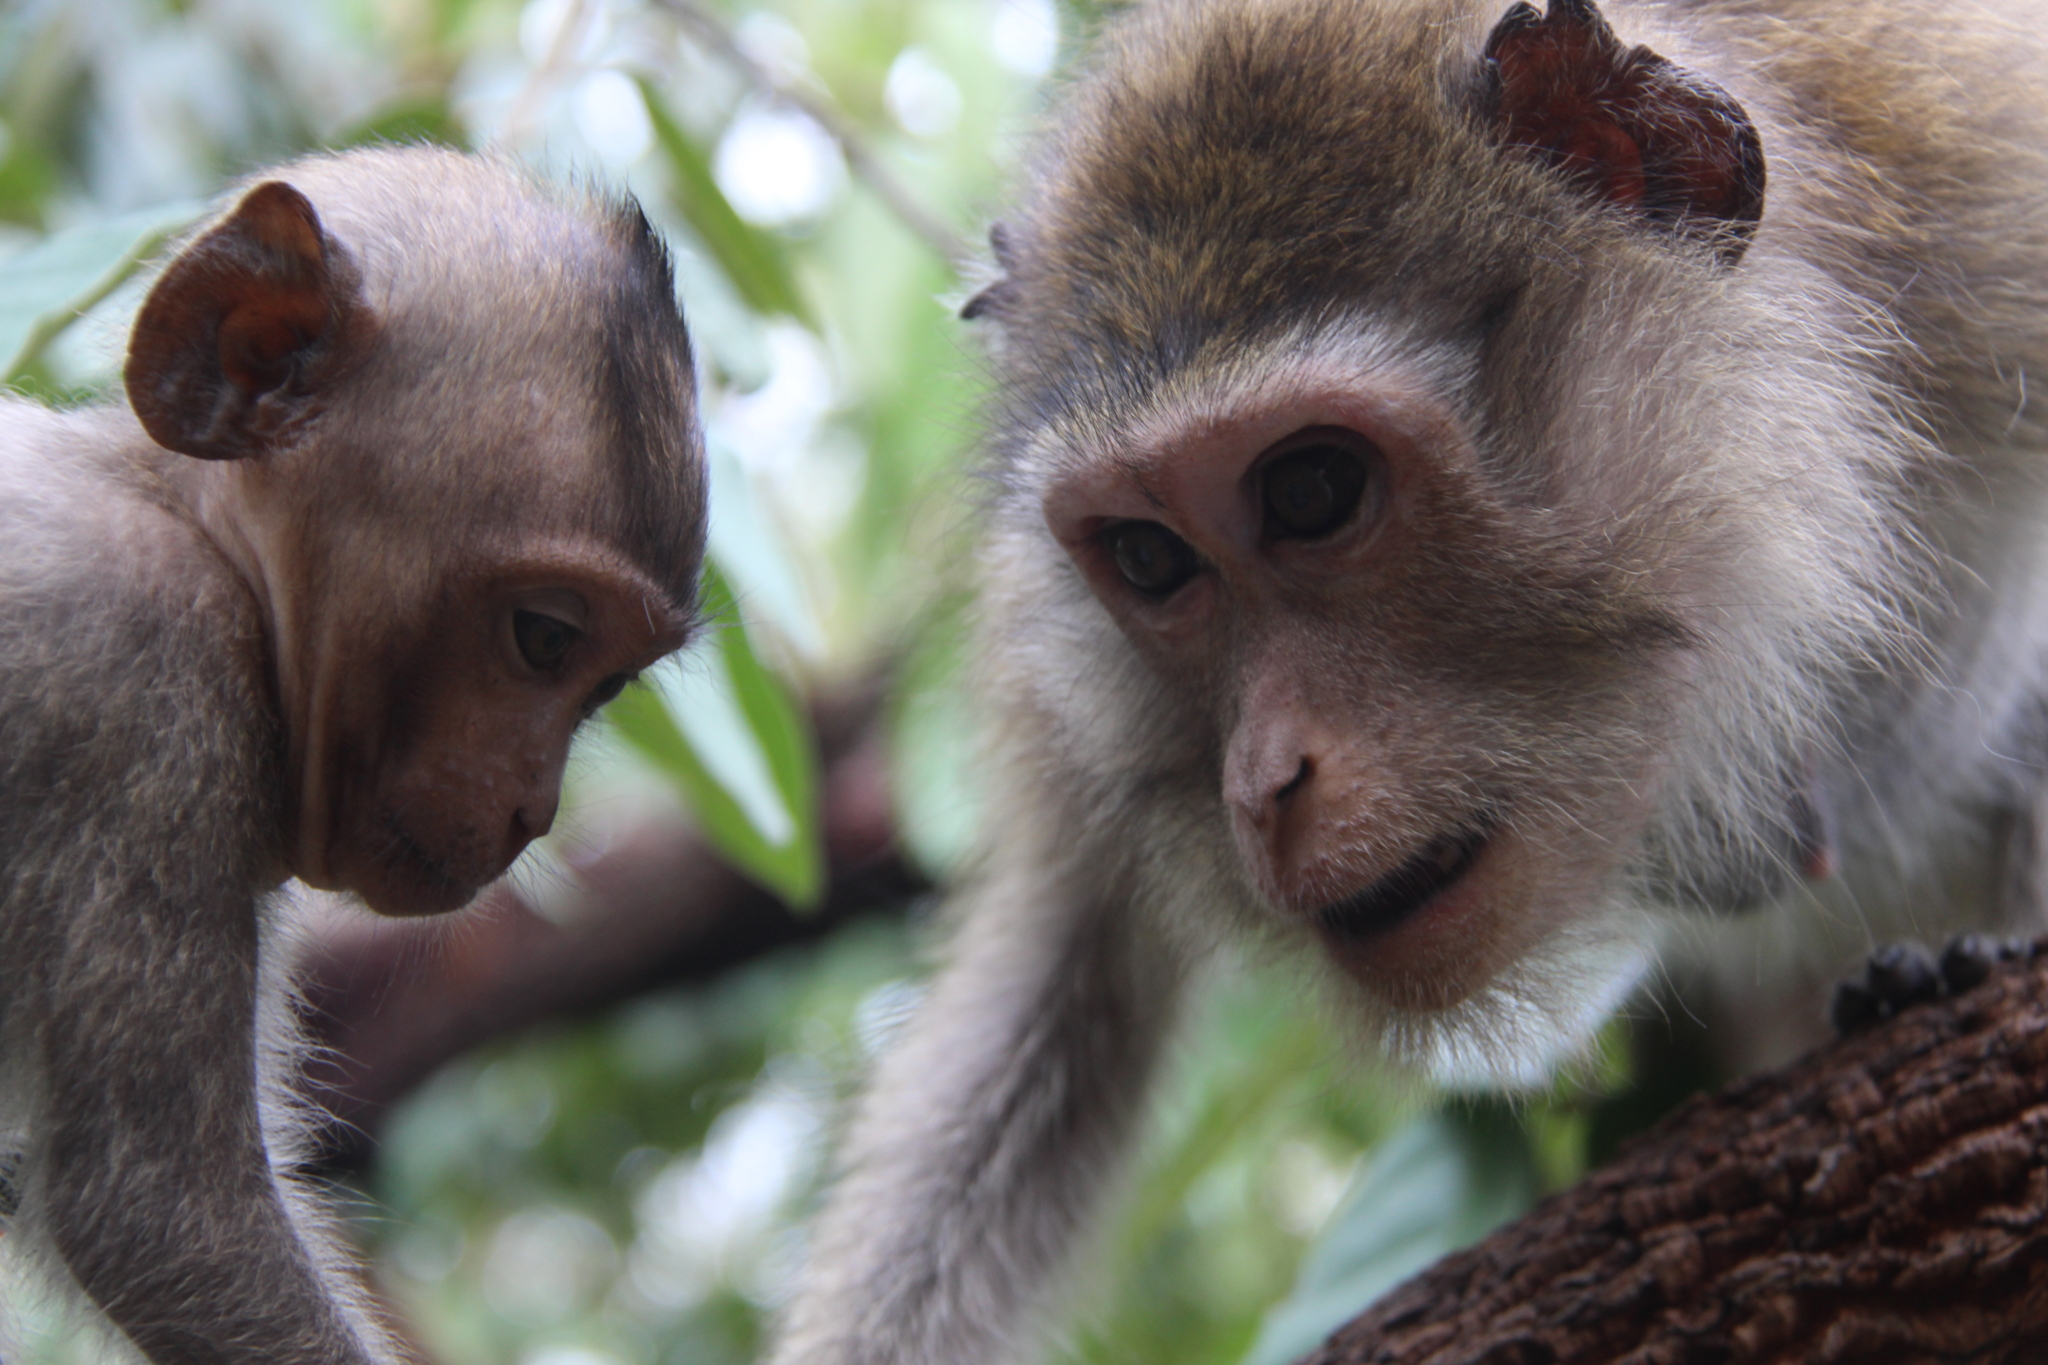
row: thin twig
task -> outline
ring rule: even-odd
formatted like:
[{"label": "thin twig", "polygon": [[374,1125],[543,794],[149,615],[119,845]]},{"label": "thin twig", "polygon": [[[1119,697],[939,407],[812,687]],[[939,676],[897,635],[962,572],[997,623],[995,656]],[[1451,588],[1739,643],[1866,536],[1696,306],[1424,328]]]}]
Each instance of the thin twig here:
[{"label": "thin twig", "polygon": [[818,123],[838,145],[850,171],[867,186],[904,225],[942,257],[958,275],[974,258],[966,242],[926,207],[877,156],[858,129],[835,106],[796,85],[784,81],[744,51],[720,18],[693,0],[656,0],[657,6],[674,16],[700,43],[736,69],[757,89],[798,109]]},{"label": "thin twig", "polygon": [[11,357],[0,355],[0,388],[18,382],[44,354],[53,342],[136,274],[165,242],[184,229],[201,211],[196,205],[190,213],[162,223],[139,236],[109,269],[83,292],[37,318]]},{"label": "thin twig", "polygon": [[509,146],[525,131],[546,88],[557,80],[568,62],[569,55],[582,40],[591,12],[590,0],[571,0],[570,6],[559,22],[541,61],[532,68],[518,90],[506,117],[493,141],[502,146]]}]

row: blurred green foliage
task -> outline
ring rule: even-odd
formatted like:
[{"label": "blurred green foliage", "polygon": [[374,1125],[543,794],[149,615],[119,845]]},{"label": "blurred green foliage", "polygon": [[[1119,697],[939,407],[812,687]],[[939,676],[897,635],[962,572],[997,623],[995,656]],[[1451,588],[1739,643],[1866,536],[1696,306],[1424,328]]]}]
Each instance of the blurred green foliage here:
[{"label": "blurred green foliage", "polygon": [[[113,391],[140,264],[233,176],[309,148],[392,138],[498,148],[544,169],[632,187],[676,251],[679,289],[701,352],[714,490],[712,629],[689,658],[622,699],[578,760],[549,875],[572,876],[562,852],[646,800],[681,799],[739,866],[798,907],[820,894],[816,762],[801,695],[822,683],[893,668],[896,795],[905,842],[940,878],[961,864],[975,836],[971,711],[960,690],[976,362],[953,308],[967,291],[937,236],[975,237],[1048,77],[1094,17],[1093,6],[1034,0],[581,0],[15,0],[0,23],[0,378],[47,401],[74,402]],[[919,996],[922,912],[744,969],[711,988],[632,1001],[605,1018],[503,1043],[448,1069],[395,1114],[354,1220],[387,1289],[436,1358],[458,1365],[716,1365],[749,1359],[796,1266],[830,1136],[866,1062]],[[1549,1098],[1429,1114],[1342,1059],[1342,1037],[1269,968],[1230,968],[1197,1012],[1144,1151],[1054,1353],[1069,1362],[1277,1363],[1381,1288],[1580,1171],[1596,1095],[1619,1084],[1619,1061]],[[23,1308],[30,1362],[92,1358],[59,1311]],[[940,225],[919,234],[877,189],[878,173]],[[727,52],[678,12],[708,14],[733,37]],[[848,150],[779,88],[859,141]],[[1296,1283],[1304,1252],[1340,1205],[1342,1213]],[[1416,1125],[1365,1165],[1364,1154],[1405,1122]]]},{"label": "blurred green foliage", "polygon": [[608,726],[678,786],[705,833],[734,864],[800,911],[816,908],[824,889],[825,866],[817,811],[818,767],[810,725],[777,678],[763,667],[742,625],[732,590],[714,564],[706,570],[702,610],[713,637],[695,650],[683,669],[662,669],[649,681],[633,683],[605,712]]}]

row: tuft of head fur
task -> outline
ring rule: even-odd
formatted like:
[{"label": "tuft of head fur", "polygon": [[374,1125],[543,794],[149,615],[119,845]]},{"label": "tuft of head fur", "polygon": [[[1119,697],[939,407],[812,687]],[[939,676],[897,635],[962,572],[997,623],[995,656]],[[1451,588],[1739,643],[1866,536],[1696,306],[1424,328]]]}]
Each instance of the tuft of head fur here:
[{"label": "tuft of head fur", "polygon": [[[694,606],[707,504],[691,344],[678,311],[667,249],[631,199],[544,183],[530,172],[500,159],[416,146],[366,148],[309,157],[262,173],[248,183],[284,180],[307,197],[360,280],[361,301],[375,334],[364,357],[299,429],[281,464],[318,464],[344,487],[382,489],[364,500],[357,533],[459,551],[477,524],[588,534],[621,546],[681,611]],[[292,474],[279,481],[303,490],[305,530],[342,534],[322,481]],[[444,430],[446,445],[423,460],[401,436],[422,429]],[[602,450],[600,467],[586,469],[565,457],[588,445]],[[582,411],[559,412],[565,392],[588,396]],[[376,392],[375,406],[351,403],[353,392]],[[418,577],[431,583],[442,566],[423,562]]]}]

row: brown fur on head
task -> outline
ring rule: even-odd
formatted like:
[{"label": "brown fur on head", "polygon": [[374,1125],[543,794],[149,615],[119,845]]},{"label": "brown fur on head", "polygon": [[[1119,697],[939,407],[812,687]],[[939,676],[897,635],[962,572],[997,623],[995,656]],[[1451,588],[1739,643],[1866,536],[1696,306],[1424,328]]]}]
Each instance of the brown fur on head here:
[{"label": "brown fur on head", "polygon": [[286,858],[291,871],[314,885],[352,889],[389,914],[444,910],[464,903],[552,822],[568,741],[577,724],[633,673],[680,644],[692,624],[705,506],[689,344],[675,306],[666,255],[637,209],[554,194],[503,165],[410,148],[314,158],[273,173],[182,249],[150,293],[132,340],[126,380],[134,409],[157,442],[191,457],[168,471],[258,598],[268,632],[288,749]]}]

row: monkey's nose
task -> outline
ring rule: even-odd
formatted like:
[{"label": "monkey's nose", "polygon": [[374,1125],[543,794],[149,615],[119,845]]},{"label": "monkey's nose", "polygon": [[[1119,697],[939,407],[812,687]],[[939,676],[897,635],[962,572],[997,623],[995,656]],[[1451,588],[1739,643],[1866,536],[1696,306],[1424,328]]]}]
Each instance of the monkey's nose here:
[{"label": "monkey's nose", "polygon": [[1245,818],[1264,835],[1271,837],[1288,809],[1310,784],[1316,766],[1312,757],[1299,756],[1290,770],[1274,764],[1266,773],[1253,775],[1232,784],[1231,801]]},{"label": "monkey's nose", "polygon": [[1287,781],[1274,788],[1264,803],[1257,823],[1276,877],[1285,882],[1298,858],[1307,827],[1314,823],[1316,803],[1311,799],[1317,764],[1311,757],[1301,756]]},{"label": "monkey's nose", "polygon": [[511,834],[516,846],[522,848],[533,840],[550,832],[559,804],[551,801],[544,803],[537,802],[514,809],[511,819]]},{"label": "monkey's nose", "polygon": [[1320,827],[1328,813],[1321,798],[1318,780],[1324,769],[1323,756],[1305,743],[1275,744],[1263,754],[1241,752],[1237,763],[1229,765],[1226,793],[1240,854],[1267,895],[1279,903],[1292,903],[1301,889],[1297,885],[1304,866],[1315,863],[1322,842]]}]

